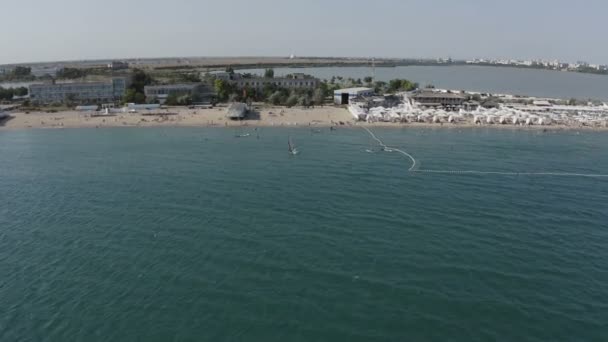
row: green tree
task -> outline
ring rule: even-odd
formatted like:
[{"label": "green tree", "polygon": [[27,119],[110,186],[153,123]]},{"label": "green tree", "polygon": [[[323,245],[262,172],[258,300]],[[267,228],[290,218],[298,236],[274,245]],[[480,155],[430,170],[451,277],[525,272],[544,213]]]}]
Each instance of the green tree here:
[{"label": "green tree", "polygon": [[364,82],[367,84],[371,84],[373,82],[373,78],[369,76],[368,76],[364,78]]},{"label": "green tree", "polygon": [[274,74],[274,69],[270,68],[269,68],[265,70],[264,77],[267,78],[274,78],[275,72]]},{"label": "green tree", "polygon": [[30,76],[31,74],[31,67],[30,67],[17,66],[13,69],[11,74],[16,77]]},{"label": "green tree", "polygon": [[4,100],[8,101],[12,100],[12,99],[14,95],[14,89],[12,88],[7,88],[7,89],[0,87],[0,100]]},{"label": "green tree", "polygon": [[24,87],[18,87],[20,88],[15,88],[14,93],[15,91],[14,95],[19,96],[24,96],[28,94],[28,88]]},{"label": "green tree", "polygon": [[308,94],[302,94],[298,99],[298,104],[303,107],[309,107],[310,105],[310,98]]},{"label": "green tree", "polygon": [[390,81],[389,80],[388,90],[391,92],[397,91],[397,90],[401,89],[402,85],[402,81],[398,79],[394,79]]},{"label": "green tree", "polygon": [[76,79],[84,77],[88,74],[85,70],[77,68],[63,68],[57,72],[57,78],[62,79]]},{"label": "green tree", "polygon": [[230,95],[234,94],[233,93],[233,90],[231,84],[223,80],[217,79],[214,82],[214,87],[217,94],[219,100],[221,101],[225,101],[229,99]]},{"label": "green tree", "polygon": [[178,97],[176,93],[170,93],[167,97],[165,101],[165,104],[169,106],[177,106],[178,104]]},{"label": "green tree", "polygon": [[234,74],[234,68],[233,70],[232,66],[227,66],[225,70],[225,72],[232,74]]},{"label": "green tree", "polygon": [[135,95],[134,102],[137,104],[145,104],[146,100],[146,98],[144,94],[140,92],[137,92]]},{"label": "green tree", "polygon": [[285,103],[286,106],[291,107],[295,106],[298,103],[299,99],[298,95],[294,93],[292,93],[287,99]]},{"label": "green tree", "polygon": [[69,107],[73,106],[76,102],[77,96],[76,94],[67,94],[66,97],[65,102],[68,107]]},{"label": "green tree", "polygon": [[374,85],[374,91],[379,94],[387,92],[386,91],[387,83],[383,81],[376,81]]},{"label": "green tree", "polygon": [[314,90],[313,100],[314,104],[319,105],[323,105],[325,101],[325,92],[320,87]]},{"label": "green tree", "polygon": [[199,73],[183,73],[185,74],[180,74],[180,81],[187,82],[197,83],[202,82],[201,78]]},{"label": "green tree", "polygon": [[153,80],[151,76],[149,75],[144,71],[140,69],[134,69],[133,71],[132,78],[132,82],[130,88],[135,89],[137,93],[138,92],[143,94],[144,92],[144,86],[152,84]]},{"label": "green tree", "polygon": [[126,103],[135,103],[135,97],[137,92],[135,89],[131,88],[130,88],[126,90],[123,100]]},{"label": "green tree", "polygon": [[274,105],[279,105],[283,103],[284,99],[283,93],[282,92],[277,90],[268,97],[268,102],[272,103]]}]

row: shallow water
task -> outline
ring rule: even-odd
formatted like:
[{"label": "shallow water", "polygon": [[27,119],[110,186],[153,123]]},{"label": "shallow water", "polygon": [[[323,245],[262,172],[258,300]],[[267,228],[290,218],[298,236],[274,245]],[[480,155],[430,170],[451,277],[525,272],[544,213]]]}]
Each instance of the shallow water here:
[{"label": "shallow water", "polygon": [[[116,128],[112,129],[32,130],[0,132],[0,192],[4,203],[0,212],[0,341],[173,341],[230,340],[266,341],[525,340],[605,340],[608,311],[608,179],[582,178],[414,174],[406,172],[411,163],[397,153],[365,153],[374,143],[362,129],[345,129],[313,135],[308,129],[266,128],[248,138],[235,139],[233,130],[206,128]],[[491,171],[544,171],[608,173],[608,136],[604,133],[549,132],[473,129],[374,129],[386,144],[407,150],[427,169],[477,169]],[[294,158],[287,154],[287,136],[292,136],[301,154]]]}]

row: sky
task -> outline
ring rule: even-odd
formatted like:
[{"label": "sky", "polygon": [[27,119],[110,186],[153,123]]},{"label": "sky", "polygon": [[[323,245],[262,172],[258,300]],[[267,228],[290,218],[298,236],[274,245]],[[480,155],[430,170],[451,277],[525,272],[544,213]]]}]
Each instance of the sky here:
[{"label": "sky", "polygon": [[5,0],[0,7],[0,64],[66,60],[206,56],[313,56],[427,58],[450,57],[458,59],[483,58],[556,59],[572,62],[583,60],[593,63],[608,64],[607,30],[604,17],[608,11],[608,1],[602,0],[513,0],[500,2],[485,0],[281,0],[45,0],[11,1]]}]

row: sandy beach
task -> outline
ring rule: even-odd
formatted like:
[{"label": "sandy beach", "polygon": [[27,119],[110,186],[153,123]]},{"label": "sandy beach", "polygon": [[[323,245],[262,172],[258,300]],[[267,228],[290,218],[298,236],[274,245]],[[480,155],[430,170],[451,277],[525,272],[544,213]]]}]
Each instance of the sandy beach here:
[{"label": "sandy beach", "polygon": [[287,126],[315,127],[346,126],[386,127],[401,128],[435,128],[440,129],[481,127],[505,129],[560,130],[597,130],[608,131],[605,127],[570,126],[554,124],[550,126],[478,125],[469,122],[449,123],[392,123],[386,122],[372,123],[356,122],[350,113],[345,108],[329,106],[310,108],[294,108],[263,106],[256,109],[250,119],[241,121],[233,121],[226,118],[227,110],[224,106],[208,109],[190,109],[183,107],[171,107],[149,112],[144,111],[136,113],[120,113],[109,115],[100,115],[94,112],[61,111],[56,113],[38,112],[15,112],[10,114],[11,118],[0,125],[0,130],[55,128],[93,128],[116,127],[151,127],[162,126],[223,127],[246,126],[258,127]]}]

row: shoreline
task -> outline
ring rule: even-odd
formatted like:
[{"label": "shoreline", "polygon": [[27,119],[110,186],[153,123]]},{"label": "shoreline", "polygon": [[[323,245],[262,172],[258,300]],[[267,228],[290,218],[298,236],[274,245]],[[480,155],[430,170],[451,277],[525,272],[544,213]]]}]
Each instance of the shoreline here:
[{"label": "shoreline", "polygon": [[396,123],[384,122],[368,123],[355,121],[347,109],[339,107],[329,106],[306,108],[264,107],[257,108],[254,114],[255,118],[241,121],[232,121],[225,117],[227,112],[226,108],[219,107],[211,109],[190,109],[182,107],[173,107],[153,112],[129,113],[118,113],[110,115],[101,115],[97,113],[68,111],[54,113],[38,112],[26,113],[22,112],[10,113],[10,118],[5,120],[0,127],[0,132],[5,131],[37,129],[109,128],[114,127],[211,127],[222,128],[249,127],[254,128],[258,127],[327,128],[334,126],[340,128],[374,127],[381,128],[404,129],[412,128],[429,129],[491,129],[535,131],[608,131],[608,127],[576,126],[559,125],[555,124],[543,126],[536,125],[530,126],[490,124],[477,125],[470,122],[450,123]]}]

